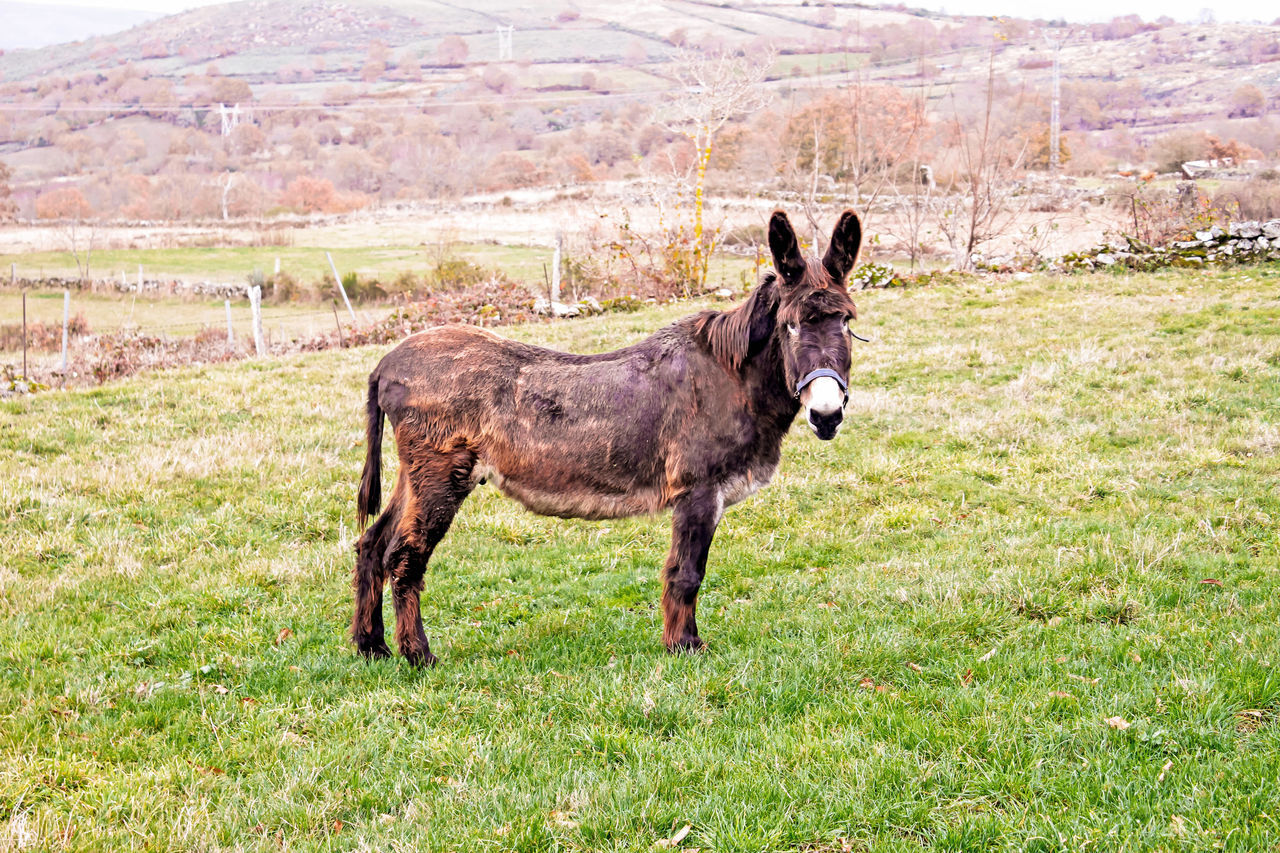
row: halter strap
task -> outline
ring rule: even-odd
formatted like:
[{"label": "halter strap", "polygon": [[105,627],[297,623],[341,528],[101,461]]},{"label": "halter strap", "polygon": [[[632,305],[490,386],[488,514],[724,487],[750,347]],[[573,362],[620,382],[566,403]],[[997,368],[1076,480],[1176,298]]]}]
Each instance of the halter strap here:
[{"label": "halter strap", "polygon": [[837,382],[844,394],[844,405],[848,402],[847,382],[839,373],[830,368],[819,368],[811,371],[798,381],[794,394],[795,398],[799,399],[801,393],[806,386],[816,379],[822,377],[828,377],[832,378]]}]

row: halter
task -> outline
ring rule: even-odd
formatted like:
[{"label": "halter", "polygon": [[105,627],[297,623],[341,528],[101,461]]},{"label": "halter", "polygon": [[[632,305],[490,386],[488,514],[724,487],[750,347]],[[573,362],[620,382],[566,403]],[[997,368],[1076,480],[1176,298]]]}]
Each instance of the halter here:
[{"label": "halter", "polygon": [[847,381],[835,370],[828,368],[819,368],[811,371],[798,381],[793,397],[798,400],[804,388],[814,380],[821,377],[829,377],[834,379],[839,385],[844,394],[844,399],[842,406],[847,405],[849,397],[847,390]]}]

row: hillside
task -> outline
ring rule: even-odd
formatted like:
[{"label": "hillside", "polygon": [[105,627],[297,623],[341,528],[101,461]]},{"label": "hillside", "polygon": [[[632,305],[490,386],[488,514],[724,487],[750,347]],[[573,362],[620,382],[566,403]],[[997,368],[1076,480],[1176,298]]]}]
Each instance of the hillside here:
[{"label": "hillside", "polygon": [[[285,213],[332,213],[538,188],[594,187],[621,181],[634,196],[689,180],[695,155],[690,142],[671,122],[671,101],[696,96],[700,88],[679,83],[673,62],[690,54],[739,53],[743,63],[774,57],[763,73],[766,106],[731,122],[717,141],[706,182],[714,194],[738,197],[767,193],[783,200],[824,188],[832,203],[874,204],[913,191],[915,164],[926,164],[957,205],[975,177],[966,173],[966,135],[981,127],[989,103],[1006,183],[1047,167],[1053,41],[1062,42],[1061,113],[1067,174],[1086,180],[1084,187],[1055,193],[1053,205],[1076,204],[1114,174],[1171,171],[1187,160],[1252,161],[1262,170],[1280,155],[1280,128],[1268,116],[1280,109],[1280,27],[1251,24],[1189,25],[1124,17],[1105,24],[1067,27],[1058,22],[942,16],[852,4],[754,3],[731,7],[694,0],[647,0],[637,4],[487,1],[464,5],[435,0],[247,0],[161,18],[113,35],[0,55],[0,157],[11,172],[9,214],[22,219],[58,219],[74,208],[99,219],[139,221],[259,219]],[[823,156],[811,156],[816,132]]]}]

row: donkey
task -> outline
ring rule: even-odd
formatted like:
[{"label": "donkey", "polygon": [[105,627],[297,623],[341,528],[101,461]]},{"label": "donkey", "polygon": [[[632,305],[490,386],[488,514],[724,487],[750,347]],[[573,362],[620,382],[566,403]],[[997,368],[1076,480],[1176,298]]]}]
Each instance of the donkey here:
[{"label": "donkey", "polygon": [[424,571],[462,501],[486,480],[537,514],[588,519],[615,518],[673,510],[672,542],[663,573],[663,643],[672,653],[704,648],[694,616],[710,544],[724,511],[768,483],[778,467],[782,440],[801,408],[818,439],[833,439],[842,421],[851,362],[849,321],[857,317],[845,283],[860,248],[861,226],[856,213],[842,213],[821,263],[805,262],[789,219],[779,210],[770,218],[768,240],[776,272],[767,273],[743,303],[727,311],[704,311],[677,321],[632,346],[596,355],[567,354],[505,339],[485,329],[463,325],[440,326],[409,337],[383,358],[368,378],[367,455],[357,498],[360,527],[380,509],[383,416],[392,424],[401,465],[387,507],[356,542],[352,640],[365,657],[388,657],[382,615],[383,586],[390,579],[395,611],[395,639],[403,656],[414,665],[435,664],[419,613]]}]

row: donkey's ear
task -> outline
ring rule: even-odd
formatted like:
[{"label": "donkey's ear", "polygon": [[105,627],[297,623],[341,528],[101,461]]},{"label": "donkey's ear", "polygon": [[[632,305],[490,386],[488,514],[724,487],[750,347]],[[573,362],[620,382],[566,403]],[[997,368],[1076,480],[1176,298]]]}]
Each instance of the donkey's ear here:
[{"label": "donkey's ear", "polygon": [[834,229],[828,250],[823,259],[824,267],[837,284],[843,284],[856,263],[861,241],[861,228],[859,218],[853,210],[845,210],[841,216]]},{"label": "donkey's ear", "polygon": [[760,286],[752,294],[750,311],[748,356],[752,356],[758,353],[774,332],[779,301],[775,279],[772,275],[766,275]]},{"label": "donkey's ear", "polygon": [[768,239],[775,267],[783,282],[788,285],[798,283],[803,276],[805,265],[795,233],[785,213],[779,210],[772,214],[769,225]]}]

